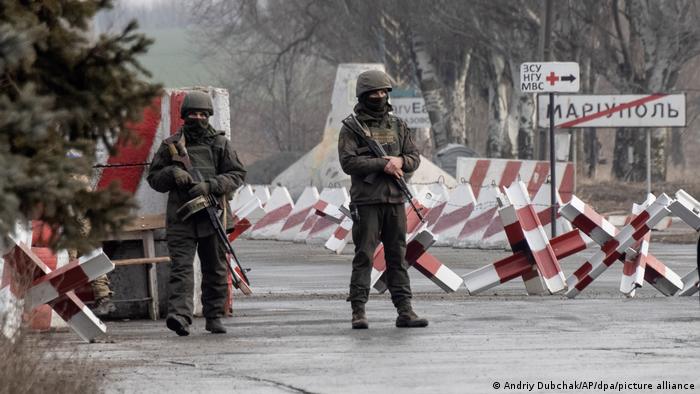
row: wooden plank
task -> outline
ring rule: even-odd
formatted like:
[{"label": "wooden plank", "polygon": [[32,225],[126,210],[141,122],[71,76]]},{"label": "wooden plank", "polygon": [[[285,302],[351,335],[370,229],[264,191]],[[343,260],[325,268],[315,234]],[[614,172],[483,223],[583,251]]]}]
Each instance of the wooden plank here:
[{"label": "wooden plank", "polygon": [[159,229],[165,227],[165,214],[155,214],[153,215],[143,215],[139,216],[130,223],[124,227],[123,231],[126,232],[148,230]]},{"label": "wooden plank", "polygon": [[[158,295],[157,272],[157,267],[155,263],[150,263],[148,266],[148,282],[149,294],[151,298],[149,313],[152,320],[158,320],[159,316],[159,300]],[[143,239],[144,255],[145,258],[155,258],[155,244],[153,231],[145,231]]]},{"label": "wooden plank", "polygon": [[125,259],[117,260],[113,260],[113,263],[117,266],[140,265],[147,264],[170,263],[170,258],[166,256],[161,257],[143,258]]}]

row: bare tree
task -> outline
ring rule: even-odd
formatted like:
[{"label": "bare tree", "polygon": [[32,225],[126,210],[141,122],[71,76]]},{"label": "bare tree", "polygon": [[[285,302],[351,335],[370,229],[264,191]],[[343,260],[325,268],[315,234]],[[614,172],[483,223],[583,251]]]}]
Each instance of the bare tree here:
[{"label": "bare tree", "polygon": [[[609,4],[609,12],[612,18],[612,25],[595,25],[607,35],[607,40],[601,40],[602,46],[594,59],[595,70],[621,92],[642,94],[654,92],[667,92],[675,90],[679,73],[683,66],[700,53],[700,27],[697,23],[698,9],[695,2],[689,0],[669,1],[628,0],[624,1],[612,0]],[[616,131],[613,168],[613,174],[619,179],[638,181],[645,179],[645,133],[639,129],[622,129]],[[652,179],[665,179],[668,142],[666,129],[654,129],[652,133]],[[674,137],[677,144],[682,144],[680,134]]]}]

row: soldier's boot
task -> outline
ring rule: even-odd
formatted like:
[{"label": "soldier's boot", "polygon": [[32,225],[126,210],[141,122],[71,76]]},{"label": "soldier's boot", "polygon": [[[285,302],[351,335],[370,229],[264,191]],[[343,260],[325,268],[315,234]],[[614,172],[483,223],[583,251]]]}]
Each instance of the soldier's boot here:
[{"label": "soldier's boot", "polygon": [[396,322],[396,327],[403,328],[411,328],[424,327],[428,326],[428,320],[423,318],[418,317],[411,307],[410,303],[405,303],[397,307],[398,315]]},{"label": "soldier's boot", "polygon": [[107,316],[111,313],[116,311],[116,306],[112,302],[110,297],[102,297],[97,299],[94,304],[92,308],[93,313],[98,317],[103,317]]},{"label": "soldier's boot", "polygon": [[207,318],[206,320],[205,329],[210,332],[216,334],[222,334],[227,332],[226,328],[225,327],[219,318]]},{"label": "soldier's boot", "polygon": [[166,322],[166,326],[171,330],[175,332],[180,336],[187,336],[190,334],[189,329],[189,323],[183,317],[175,315],[167,316]]},{"label": "soldier's boot", "polygon": [[368,322],[365,311],[365,304],[360,302],[352,302],[351,307],[352,305],[352,329],[368,329]]}]

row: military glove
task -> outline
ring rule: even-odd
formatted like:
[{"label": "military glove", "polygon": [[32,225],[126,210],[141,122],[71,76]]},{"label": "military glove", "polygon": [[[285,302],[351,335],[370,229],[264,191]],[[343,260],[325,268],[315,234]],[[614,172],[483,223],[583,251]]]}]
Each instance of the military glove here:
[{"label": "military glove", "polygon": [[192,176],[186,171],[176,166],[173,171],[173,177],[175,182],[178,187],[183,188],[190,185],[194,182]]},{"label": "military glove", "polygon": [[205,181],[204,182],[200,182],[193,186],[189,191],[190,197],[194,198],[201,195],[204,196],[210,194],[210,190],[211,188],[209,183]]}]

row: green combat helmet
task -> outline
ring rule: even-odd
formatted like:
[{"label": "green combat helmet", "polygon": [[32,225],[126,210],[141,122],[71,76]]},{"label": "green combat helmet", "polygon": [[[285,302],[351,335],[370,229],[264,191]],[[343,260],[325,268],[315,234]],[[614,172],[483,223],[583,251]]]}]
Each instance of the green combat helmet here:
[{"label": "green combat helmet", "polygon": [[199,91],[192,91],[186,94],[184,99],[180,110],[181,118],[185,119],[188,113],[194,111],[200,111],[207,112],[209,116],[212,116],[214,113],[212,101],[209,95],[203,92]]},{"label": "green combat helmet", "polygon": [[356,86],[356,97],[360,97],[362,94],[376,90],[383,89],[392,90],[392,80],[385,72],[378,70],[370,70],[362,73],[358,76]]}]

